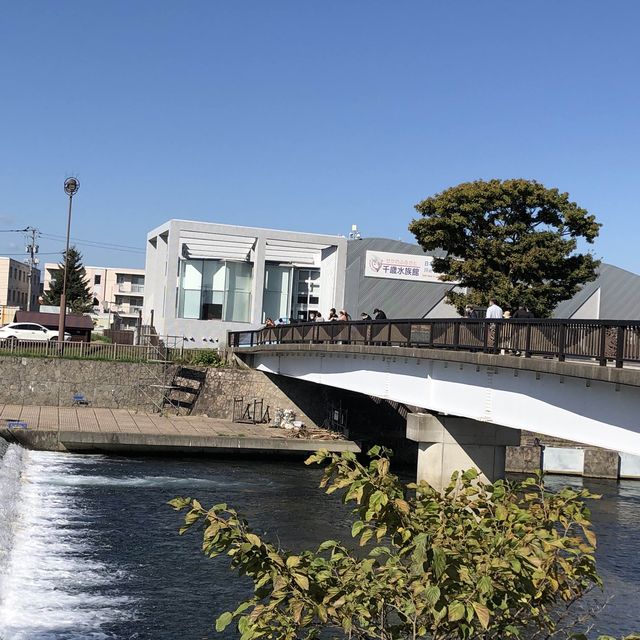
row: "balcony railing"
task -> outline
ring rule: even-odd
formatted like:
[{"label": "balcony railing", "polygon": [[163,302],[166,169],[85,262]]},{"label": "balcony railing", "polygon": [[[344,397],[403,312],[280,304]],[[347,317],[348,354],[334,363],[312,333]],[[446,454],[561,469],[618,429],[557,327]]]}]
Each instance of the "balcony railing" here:
[{"label": "balcony railing", "polygon": [[234,348],[297,343],[328,344],[351,344],[458,350],[499,354],[516,354],[526,357],[539,356],[556,358],[561,362],[567,358],[597,361],[602,367],[613,361],[618,369],[625,364],[640,363],[640,321],[527,319],[470,320],[466,319],[418,319],[414,320],[378,320],[370,321],[307,323],[284,325],[252,331],[229,332],[228,345]]},{"label": "balcony railing", "polygon": [[129,282],[117,283],[118,293],[144,293],[144,284],[133,284]]}]

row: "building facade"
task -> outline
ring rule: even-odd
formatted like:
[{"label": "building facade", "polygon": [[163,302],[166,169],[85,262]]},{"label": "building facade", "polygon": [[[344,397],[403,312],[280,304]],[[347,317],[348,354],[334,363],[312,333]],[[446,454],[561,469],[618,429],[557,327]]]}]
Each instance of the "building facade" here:
[{"label": "building facade", "polygon": [[[143,308],[144,303],[145,273],[144,269],[86,266],[86,281],[93,296],[93,305],[97,314],[108,318],[106,324],[111,325],[113,320],[117,320],[119,327],[126,329],[136,328],[139,314]],[[60,267],[55,263],[45,263],[44,268],[44,292],[48,291]]]},{"label": "building facade", "polygon": [[434,250],[427,255],[419,245],[383,238],[362,238],[349,241],[348,245],[345,281],[345,304],[353,319],[359,319],[362,312],[372,315],[375,308],[382,309],[389,318],[445,318],[458,317],[458,313],[445,299],[446,294],[456,284],[441,282],[432,267],[432,259],[445,256],[444,250]]},{"label": "building facade", "polygon": [[225,342],[227,331],[254,328],[264,324],[267,318],[300,321],[308,320],[310,311],[321,311],[325,317],[330,308],[343,306],[347,240],[343,237],[180,220],[171,220],[148,233],[145,270],[147,278],[144,307],[144,324],[153,324],[160,335],[186,338],[187,347],[207,347],[208,343]]},{"label": "building facade", "polygon": [[[31,269],[30,265],[7,257],[0,257],[0,308],[13,308],[24,311],[28,310],[37,311],[38,307],[38,297],[40,293],[40,271],[35,268]],[[29,305],[29,295],[31,296]]]}]

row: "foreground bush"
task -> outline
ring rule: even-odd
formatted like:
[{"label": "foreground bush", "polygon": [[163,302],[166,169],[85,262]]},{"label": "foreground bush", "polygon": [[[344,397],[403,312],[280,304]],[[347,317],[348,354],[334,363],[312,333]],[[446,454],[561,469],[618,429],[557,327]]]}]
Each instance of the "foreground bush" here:
[{"label": "foreground bush", "polygon": [[322,450],[309,458],[306,463],[326,464],[321,484],[327,493],[343,491],[342,502],[353,504],[356,518],[351,531],[362,548],[355,553],[337,540],[326,540],[315,550],[293,555],[260,538],[237,512],[223,503],[207,509],[191,498],[176,498],[169,503],[177,510],[187,509],[181,535],[195,525],[203,526],[203,553],[212,558],[226,553],[234,570],[253,579],[255,595],[219,617],[216,626],[219,632],[235,621],[242,640],[257,638],[287,639],[314,638],[324,629],[333,637],[386,640],[425,637],[440,639],[546,637],[567,626],[567,608],[600,581],[594,561],[595,538],[583,499],[593,497],[588,491],[567,489],[555,494],[547,491],[541,478],[531,478],[516,484],[500,481],[492,485],[478,485],[475,470],[455,475],[442,495],[424,483],[402,486],[397,477],[389,472],[388,451],[374,446],[368,466],[361,465],[352,453],[330,454]]}]

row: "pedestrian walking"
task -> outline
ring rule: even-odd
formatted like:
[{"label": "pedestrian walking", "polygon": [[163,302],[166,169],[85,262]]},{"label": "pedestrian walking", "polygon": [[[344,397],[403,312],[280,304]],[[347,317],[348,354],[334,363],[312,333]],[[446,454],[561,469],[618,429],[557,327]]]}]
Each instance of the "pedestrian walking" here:
[{"label": "pedestrian walking", "polygon": [[377,308],[373,310],[374,315],[374,319],[377,320],[387,319],[387,316],[384,311],[378,308]]}]

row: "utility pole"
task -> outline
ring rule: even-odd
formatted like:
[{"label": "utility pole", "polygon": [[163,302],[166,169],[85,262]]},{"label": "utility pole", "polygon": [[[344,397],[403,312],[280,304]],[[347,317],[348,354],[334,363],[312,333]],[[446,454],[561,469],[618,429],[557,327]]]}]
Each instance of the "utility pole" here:
[{"label": "utility pole", "polygon": [[28,227],[25,229],[27,240],[26,252],[29,256],[27,263],[29,264],[28,283],[27,311],[31,311],[33,287],[33,283],[34,267],[40,262],[36,255],[39,251],[39,247],[36,243],[39,233],[37,229],[32,227]]}]

